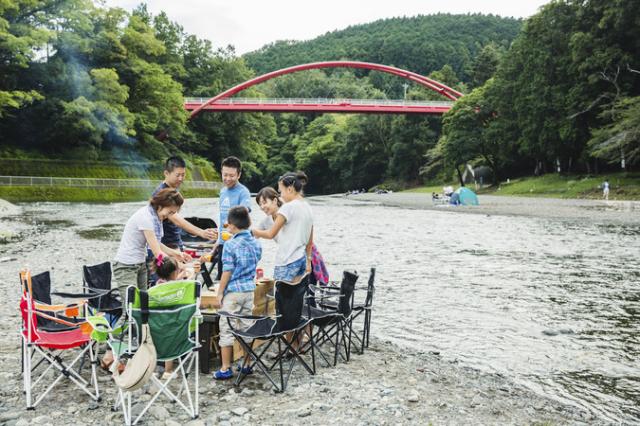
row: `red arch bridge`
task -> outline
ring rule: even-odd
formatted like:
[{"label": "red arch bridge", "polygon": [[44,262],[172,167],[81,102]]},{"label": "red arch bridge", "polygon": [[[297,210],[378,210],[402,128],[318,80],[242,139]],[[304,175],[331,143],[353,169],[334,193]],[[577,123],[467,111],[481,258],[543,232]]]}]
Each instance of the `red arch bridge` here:
[{"label": "red arch bridge", "polygon": [[[203,111],[268,112],[375,113],[395,113],[442,114],[448,111],[452,106],[454,101],[462,97],[461,93],[441,83],[427,77],[395,67],[371,63],[350,61],[332,61],[328,62],[319,62],[299,65],[279,70],[262,75],[237,85],[211,98],[185,98],[184,108],[191,112],[191,118]],[[269,99],[233,97],[239,92],[268,80],[284,75],[307,70],[323,68],[344,68],[365,69],[383,72],[401,77],[427,88],[441,95],[449,100],[434,101],[379,100],[371,99],[328,99],[324,98],[316,99],[297,98],[287,99]]]}]

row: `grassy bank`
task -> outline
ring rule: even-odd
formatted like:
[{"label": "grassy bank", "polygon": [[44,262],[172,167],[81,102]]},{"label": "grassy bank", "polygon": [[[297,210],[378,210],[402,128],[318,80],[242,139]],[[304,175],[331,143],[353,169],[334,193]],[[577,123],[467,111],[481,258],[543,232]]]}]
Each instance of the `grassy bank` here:
[{"label": "grassy bank", "polygon": [[[163,161],[155,161],[126,162],[114,161],[81,161],[50,159],[0,158],[0,174],[6,176],[68,177],[81,178],[122,179],[148,179],[155,180],[163,178]],[[202,158],[186,158],[188,170],[186,180],[203,181],[217,181],[221,178],[210,162]]]},{"label": "grassy bank", "polygon": [[[163,179],[163,161],[126,162],[92,161],[87,162],[68,160],[15,158],[0,158],[0,174],[6,176],[65,177],[111,179],[146,179],[159,182]],[[154,188],[82,188],[62,186],[0,186],[0,198],[13,202],[56,201],[81,202],[117,202],[146,200]],[[201,158],[186,158],[188,165],[186,181],[220,181],[219,175],[213,167],[211,163]],[[219,191],[202,189],[185,189],[181,192],[187,197],[216,197]]]},{"label": "grassy bank", "polygon": [[[105,189],[66,187],[51,187],[17,186],[10,187],[6,186],[0,186],[0,198],[14,203],[19,202],[53,201],[72,202],[115,202],[138,201],[147,200],[150,196],[154,188],[123,188]],[[195,198],[218,197],[218,191],[206,189],[185,189],[180,192],[187,198]]]},{"label": "grassy bank", "polygon": [[[568,175],[548,174],[543,176],[514,179],[508,182],[501,182],[500,185],[482,188],[476,191],[480,194],[561,198],[586,199],[602,199],[602,183],[607,179],[610,184],[609,200],[640,200],[640,173],[614,173],[595,176],[591,175]],[[407,190],[407,192],[435,193],[442,193],[442,188],[445,184],[421,186],[420,187]],[[457,183],[448,183],[457,188]],[[473,189],[473,183],[468,186]]]}]

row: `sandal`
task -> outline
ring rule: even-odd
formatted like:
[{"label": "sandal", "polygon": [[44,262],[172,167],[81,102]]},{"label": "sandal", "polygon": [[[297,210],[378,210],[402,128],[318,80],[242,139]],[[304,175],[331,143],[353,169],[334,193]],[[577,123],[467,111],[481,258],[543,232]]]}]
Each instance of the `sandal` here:
[{"label": "sandal", "polygon": [[107,363],[103,360],[105,359],[100,359],[99,365],[102,370],[106,372],[110,372],[110,368],[113,362],[113,360],[110,361],[112,362]]},{"label": "sandal", "polygon": [[[113,359],[110,363],[106,363],[103,359],[101,359],[99,365],[102,370],[108,373],[111,373],[111,369],[110,369],[114,361]],[[118,372],[121,373],[125,370],[125,366],[123,363],[119,363],[118,368]]]}]

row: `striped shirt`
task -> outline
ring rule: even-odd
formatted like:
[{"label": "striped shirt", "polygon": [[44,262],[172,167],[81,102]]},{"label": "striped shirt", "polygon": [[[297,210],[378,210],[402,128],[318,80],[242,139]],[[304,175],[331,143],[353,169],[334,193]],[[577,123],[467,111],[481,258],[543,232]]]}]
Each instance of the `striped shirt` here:
[{"label": "striped shirt", "polygon": [[223,272],[232,271],[231,277],[225,289],[225,294],[229,292],[246,292],[255,290],[255,275],[258,262],[261,258],[262,250],[260,243],[250,234],[249,230],[243,230],[238,233],[231,239],[226,242],[223,247],[222,258]]}]

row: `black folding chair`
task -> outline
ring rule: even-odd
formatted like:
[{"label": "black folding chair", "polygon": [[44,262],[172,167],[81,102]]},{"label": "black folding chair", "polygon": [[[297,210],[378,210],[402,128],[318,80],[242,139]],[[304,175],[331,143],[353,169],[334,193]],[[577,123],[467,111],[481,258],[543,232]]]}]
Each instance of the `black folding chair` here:
[{"label": "black folding chair", "polygon": [[[245,352],[251,359],[248,366],[252,368],[256,367],[266,376],[277,392],[284,392],[296,363],[300,363],[311,374],[315,374],[293,345],[309,323],[309,319],[302,316],[304,301],[308,288],[309,276],[305,275],[300,282],[294,283],[283,281],[275,281],[275,291],[276,313],[275,318],[261,316],[239,315],[223,312],[218,312],[221,317],[226,318],[233,334]],[[268,366],[263,359],[265,355],[275,342],[277,342],[277,353],[272,364]],[[254,321],[253,325],[244,330],[239,329],[232,323],[233,319]],[[236,379],[236,385],[240,384],[246,376],[241,369]],[[279,376],[279,385],[271,374],[277,365]],[[263,345],[254,350],[253,343],[258,339],[264,341]],[[289,359],[288,372],[284,373],[284,363]]]},{"label": "black folding chair", "polygon": [[352,318],[353,322],[364,313],[364,319],[361,337],[356,334],[354,335],[360,346],[360,354],[364,353],[364,349],[369,347],[370,330],[371,322],[371,316],[373,308],[373,299],[375,292],[374,280],[375,281],[376,268],[372,267],[370,270],[370,274],[366,291],[366,295],[364,303],[354,303],[353,308],[353,314]]},{"label": "black folding chair", "polygon": [[112,279],[112,271],[110,262],[105,262],[100,264],[89,266],[83,265],[83,285],[86,291],[100,295],[89,299],[89,305],[94,311],[106,313],[111,316],[111,325],[113,325],[122,314],[122,301],[117,288],[111,289]]},{"label": "black folding chair", "polygon": [[[87,295],[62,292],[51,292],[51,278],[49,270],[31,277],[34,301],[47,305],[52,305],[51,295],[55,295],[65,298],[73,299],[86,298]],[[69,326],[43,317],[38,319],[38,328],[42,330],[51,332],[62,331],[66,331],[77,328],[74,326]],[[80,323],[85,321],[84,318],[78,318],[78,316],[83,316],[84,312],[78,312],[77,315],[71,315],[72,309],[55,312],[52,314],[57,318],[70,323]],[[76,306],[74,304],[68,306]],[[61,314],[62,311],[66,315]]]},{"label": "black folding chair", "polygon": [[[337,364],[338,355],[347,362],[350,358],[352,333],[353,297],[358,275],[354,272],[344,271],[340,287],[331,286],[319,287],[313,287],[315,308],[310,301],[304,311],[318,331],[312,331],[309,342],[303,348],[306,352],[309,348],[317,350],[328,366],[331,365],[321,347],[328,342],[333,348],[333,366]],[[312,354],[314,372],[315,370],[315,350]]]}]

